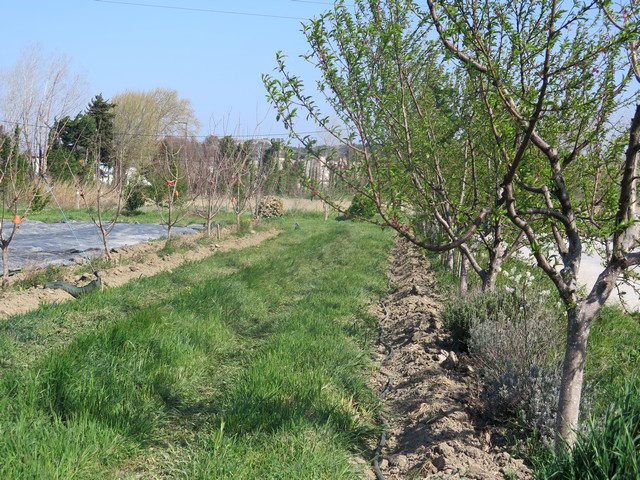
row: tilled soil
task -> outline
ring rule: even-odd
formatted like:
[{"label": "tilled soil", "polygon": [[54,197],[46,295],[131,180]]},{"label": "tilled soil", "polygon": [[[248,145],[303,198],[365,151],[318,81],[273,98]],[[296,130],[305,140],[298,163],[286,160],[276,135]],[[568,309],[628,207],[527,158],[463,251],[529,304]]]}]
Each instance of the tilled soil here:
[{"label": "tilled soil", "polygon": [[503,438],[498,427],[492,426],[482,419],[478,399],[479,385],[468,356],[454,349],[447,333],[442,327],[440,320],[442,300],[435,291],[435,279],[429,268],[429,260],[414,246],[401,239],[394,250],[389,273],[391,292],[382,302],[378,312],[382,333],[380,350],[381,374],[376,382],[383,393],[384,419],[388,424],[388,432],[378,460],[377,477],[389,479],[427,478],[438,479],[531,479],[531,473],[521,460],[514,458],[505,451]]}]

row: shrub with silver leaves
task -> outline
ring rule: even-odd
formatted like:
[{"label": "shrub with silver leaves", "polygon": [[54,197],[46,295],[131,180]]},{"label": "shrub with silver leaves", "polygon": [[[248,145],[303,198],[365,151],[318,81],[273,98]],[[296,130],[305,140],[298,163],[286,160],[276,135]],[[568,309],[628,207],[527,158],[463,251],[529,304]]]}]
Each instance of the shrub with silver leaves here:
[{"label": "shrub with silver leaves", "polygon": [[484,386],[481,397],[484,405],[486,415],[500,421],[504,421],[528,432],[534,432],[544,445],[550,446],[553,442],[557,400],[558,399],[561,373],[559,368],[533,366],[525,371],[517,371],[508,366],[499,377],[487,381]]},{"label": "shrub with silver leaves", "polygon": [[509,422],[518,429],[537,433],[544,443],[552,439],[560,376],[559,367],[562,348],[563,311],[530,273],[517,274],[513,271],[502,274],[506,281],[494,291],[482,292],[454,301],[445,309],[443,320],[452,330],[454,337],[466,345],[484,380],[482,398],[487,415],[501,421]]}]

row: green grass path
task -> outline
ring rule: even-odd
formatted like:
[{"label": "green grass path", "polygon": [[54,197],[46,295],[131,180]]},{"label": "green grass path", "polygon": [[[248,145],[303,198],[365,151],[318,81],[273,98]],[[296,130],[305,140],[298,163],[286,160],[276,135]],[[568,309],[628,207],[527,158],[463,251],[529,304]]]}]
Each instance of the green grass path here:
[{"label": "green grass path", "polygon": [[48,306],[29,314],[10,318],[0,326],[1,369],[0,388],[0,478],[47,478],[321,479],[356,479],[363,473],[353,459],[377,431],[373,421],[377,403],[375,394],[366,386],[376,329],[365,311],[386,289],[384,270],[392,235],[372,226],[350,222],[322,221],[320,217],[306,214],[295,217],[301,228],[294,231],[291,217],[280,222],[285,232],[257,247],[217,255],[163,274],[61,305]]}]

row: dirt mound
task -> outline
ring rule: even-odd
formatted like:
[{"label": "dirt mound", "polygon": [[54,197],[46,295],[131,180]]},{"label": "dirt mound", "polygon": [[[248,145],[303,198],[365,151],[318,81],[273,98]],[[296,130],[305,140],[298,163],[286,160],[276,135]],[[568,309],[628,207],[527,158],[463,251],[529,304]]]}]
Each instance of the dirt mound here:
[{"label": "dirt mound", "polygon": [[380,355],[382,377],[377,380],[380,385],[389,384],[383,400],[388,428],[387,438],[378,461],[377,477],[389,479],[422,478],[445,479],[531,479],[531,474],[522,461],[511,457],[504,449],[504,440],[499,429],[486,423],[481,417],[477,401],[479,385],[467,355],[453,349],[448,333],[442,328],[440,320],[442,301],[435,292],[435,277],[429,270],[429,262],[417,248],[405,241],[399,241],[394,251],[390,272],[391,293],[383,302],[378,312],[383,333]]}]

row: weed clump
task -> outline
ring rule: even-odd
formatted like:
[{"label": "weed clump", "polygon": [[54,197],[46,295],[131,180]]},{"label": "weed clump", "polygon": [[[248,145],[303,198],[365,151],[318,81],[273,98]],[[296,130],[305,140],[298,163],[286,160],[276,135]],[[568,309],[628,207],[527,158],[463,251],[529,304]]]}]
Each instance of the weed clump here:
[{"label": "weed clump", "polygon": [[364,195],[360,193],[356,193],[352,201],[350,206],[346,212],[348,217],[352,218],[356,218],[369,219],[375,216],[377,212],[375,204],[371,199]]},{"label": "weed clump", "polygon": [[485,410],[485,414],[490,415],[495,420],[510,424],[516,432],[521,431],[527,435],[532,434],[545,446],[549,447],[554,437],[554,429],[556,414],[556,405],[559,393],[561,374],[560,369],[552,366],[541,366],[535,365],[523,371],[519,371],[508,365],[503,373],[496,378],[486,380],[481,396]]},{"label": "weed clump", "polygon": [[51,265],[44,268],[34,269],[27,272],[22,278],[15,282],[13,286],[18,290],[27,289],[43,285],[48,282],[64,280],[65,270],[64,266]]},{"label": "weed clump", "polygon": [[125,192],[125,209],[126,213],[130,215],[134,214],[140,210],[145,204],[144,185],[138,182],[132,182],[127,185]]}]

